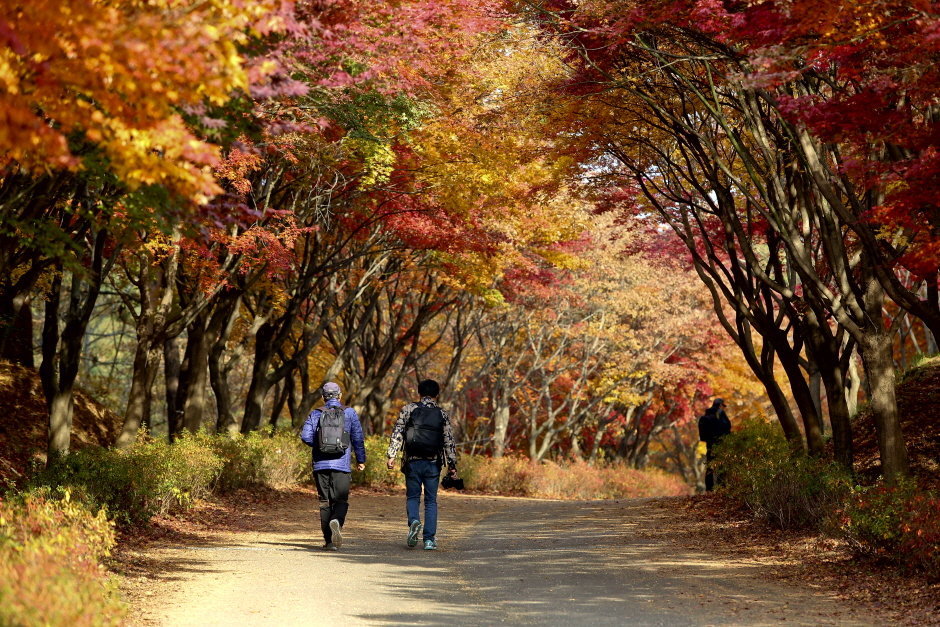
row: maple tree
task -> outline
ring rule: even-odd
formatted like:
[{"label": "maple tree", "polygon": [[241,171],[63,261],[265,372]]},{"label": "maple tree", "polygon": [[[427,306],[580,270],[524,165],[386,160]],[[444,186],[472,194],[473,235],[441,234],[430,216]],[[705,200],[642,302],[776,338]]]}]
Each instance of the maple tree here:
[{"label": "maple tree", "polygon": [[[452,303],[442,295],[451,288],[487,291],[493,274],[519,261],[524,250],[541,257],[554,255],[549,245],[572,232],[561,200],[555,198],[560,179],[573,170],[573,163],[551,164],[536,158],[515,177],[504,176],[511,164],[535,153],[530,136],[506,134],[504,129],[486,122],[494,107],[478,105],[480,93],[497,93],[491,81],[498,68],[471,65],[470,77],[451,78],[428,96],[438,109],[459,111],[459,116],[433,115],[425,104],[410,97],[389,97],[376,90],[344,90],[337,101],[316,101],[317,109],[333,117],[346,132],[328,167],[342,183],[331,189],[327,231],[333,236],[311,247],[318,254],[341,254],[320,268],[322,283],[291,303],[316,295],[319,302],[312,322],[318,330],[302,341],[305,352],[314,350],[324,332],[335,354],[324,377],[345,373],[357,391],[350,402],[367,404],[379,430],[390,398],[383,382],[394,369],[395,377],[389,384],[393,393],[419,348],[421,327],[434,316],[452,314]],[[264,354],[271,361],[292,335],[288,327],[297,315],[285,310],[283,331],[266,351],[256,335],[250,415],[242,423],[242,430],[257,428],[267,390],[286,378],[277,402],[289,402],[296,372],[302,379],[293,414],[314,400],[303,356],[278,355],[279,365],[272,370],[257,360]],[[297,175],[270,174],[266,163],[248,178],[278,182],[266,190],[267,207],[293,207],[304,179]],[[394,301],[406,304],[425,291],[424,280],[437,287],[441,302],[424,301],[412,319]],[[291,147],[289,172],[308,159],[301,152],[310,139]],[[334,274],[348,263],[350,285],[337,284]],[[410,341],[412,345],[403,365],[398,364],[398,349]],[[393,329],[406,319],[410,330],[399,338]],[[516,76],[523,76],[522,58],[514,60]],[[391,285],[401,295],[395,298],[383,291]],[[434,272],[413,270],[416,260]],[[347,299],[356,300],[362,307],[348,308]],[[366,347],[366,342],[392,342]],[[320,182],[323,168],[316,170]]]},{"label": "maple tree", "polygon": [[[811,4],[668,2],[523,3],[528,16],[545,31],[558,36],[570,47],[573,72],[560,86],[570,95],[584,95],[602,111],[593,120],[609,120],[613,110],[644,121],[633,137],[646,152],[627,142],[611,151],[643,188],[637,191],[665,211],[692,211],[698,234],[685,240],[691,251],[710,244],[733,260],[729,271],[746,262],[762,286],[812,330],[807,348],[813,355],[803,365],[820,362],[820,372],[837,371],[826,383],[831,402],[841,397],[845,367],[841,355],[844,333],[851,336],[863,357],[879,434],[884,472],[890,479],[906,473],[906,457],[897,420],[892,353],[894,330],[882,315],[886,289],[898,304],[916,311],[930,325],[930,295],[936,288],[936,262],[929,260],[933,239],[929,228],[913,228],[889,209],[905,207],[906,185],[886,185],[889,181],[900,182],[904,159],[890,158],[890,137],[873,133],[863,120],[851,131],[858,103],[888,75],[902,91],[880,93],[899,97],[879,110],[895,122],[892,133],[902,128],[923,140],[929,103],[923,101],[897,115],[889,113],[904,101],[907,86],[902,68],[880,52],[880,26],[898,28],[911,44],[911,27],[927,6],[899,9],[873,28],[863,5],[817,16],[809,11]],[[808,436],[817,430],[811,394],[805,394],[799,359],[776,348],[794,388]],[[847,411],[832,415],[843,461],[849,459]],[[788,285],[779,278],[762,247],[771,240],[783,256],[778,266],[799,282]],[[911,290],[902,285],[899,269],[926,259]],[[594,133],[599,147],[610,147],[608,134],[585,123],[579,130]],[[854,27],[821,29],[828,36],[817,39],[819,26],[847,19]],[[913,297],[920,285],[927,285],[927,300]],[[813,436],[810,448],[819,451],[820,438]],[[728,241],[740,247],[740,252],[726,250]],[[913,47],[892,57],[899,62]],[[830,124],[836,111],[843,122]],[[854,37],[838,39],[848,30]],[[927,215],[918,224],[931,224]]]},{"label": "maple tree", "polygon": [[58,331],[59,280],[55,278],[45,321],[42,376],[50,407],[50,447],[58,452],[67,452],[72,388],[77,371],[78,349],[109,263],[101,264],[102,250],[115,251],[114,233],[125,229],[111,222],[152,223],[154,210],[162,214],[189,203],[200,204],[220,190],[208,168],[218,160],[220,149],[204,138],[220,125],[208,111],[230,101],[235,90],[245,90],[264,73],[263,68],[247,68],[238,48],[255,38],[281,30],[281,3],[261,2],[248,5],[220,0],[216,2],[5,2],[0,5],[0,78],[4,114],[0,130],[0,178],[2,182],[0,311],[5,319],[2,351],[10,356],[8,337],[31,346],[30,330],[16,327],[19,320],[28,319],[29,294],[48,271],[72,276],[64,334]]},{"label": "maple tree", "polygon": [[[572,249],[579,263],[560,268],[545,264],[507,274],[498,285],[507,301],[482,310],[480,317],[468,321],[473,340],[468,347],[468,373],[458,384],[462,434],[474,446],[486,440],[494,456],[521,449],[533,460],[570,455],[596,464],[601,455],[641,467],[649,461],[649,446],[660,433],[692,423],[712,389],[706,381],[721,378],[709,374],[716,359],[708,355],[721,345],[721,337],[703,305],[701,288],[687,270],[636,248],[638,238],[604,215],[590,218],[594,235],[585,234]],[[604,241],[612,233],[621,233],[617,242]]]},{"label": "maple tree", "polygon": [[[240,136],[238,146],[219,161],[219,150],[203,142],[211,154],[200,163],[217,166],[215,170],[199,170],[215,199],[201,210],[210,223],[200,228],[233,226],[236,240],[214,242],[199,254],[210,259],[222,251],[212,274],[191,266],[200,277],[188,281],[178,253],[190,240],[173,233],[164,246],[169,253],[123,269],[125,277],[137,271],[136,285],[149,289],[134,299],[137,303],[161,302],[138,314],[138,357],[121,443],[132,441],[140,424],[146,423],[157,364],[163,352],[171,435],[183,426],[193,430],[200,422],[205,399],[199,397],[207,367],[218,397],[227,397],[220,361],[225,342],[208,345],[209,329],[230,329],[253,279],[238,279],[240,261],[251,248],[232,249],[237,240],[262,239],[285,212],[296,213],[303,230],[331,217],[323,211],[322,196],[311,195],[302,186],[326,170],[348,182],[335,195],[362,196],[364,186],[385,183],[382,157],[389,153],[383,141],[355,142],[355,132],[364,130],[360,122],[381,109],[408,108],[408,99],[390,95],[394,90],[413,90],[427,83],[428,73],[389,71],[417,53],[429,59],[445,50],[456,51],[468,38],[447,27],[463,4],[454,2],[448,11],[428,2],[405,3],[395,9],[414,18],[399,28],[388,28],[395,16],[388,6],[378,4],[301,2],[254,6],[253,21],[233,21],[261,38],[277,31],[285,36],[265,39],[252,57],[241,58],[231,46],[248,42],[242,35],[227,43],[230,62],[244,71],[231,84],[219,85],[230,99],[232,89],[240,89],[242,104],[221,109],[222,98],[205,87],[201,101],[172,100],[171,106],[188,105],[189,124],[199,123],[203,132],[212,136],[211,128],[243,128],[242,118],[249,112],[262,135]],[[257,428],[267,390],[295,368],[302,355],[268,373],[270,363],[288,337],[315,288],[343,266],[330,257],[311,253],[329,250],[307,229],[294,249],[281,256],[288,267],[278,281],[287,281],[288,306],[281,311],[281,286],[259,292],[266,303],[251,331],[255,375],[249,392],[243,429]],[[352,201],[350,219],[360,223],[351,233],[380,220],[377,213]],[[228,24],[205,16],[210,36]],[[186,353],[180,357],[179,335],[187,329]],[[335,129],[350,121],[350,136],[337,136]],[[255,262],[270,269],[270,248]],[[169,181],[161,181],[166,192],[181,193]],[[317,344],[315,331],[306,345],[307,353]],[[157,272],[153,281],[144,279],[153,267]],[[254,99],[254,109],[245,109],[246,98]],[[135,248],[136,253],[150,254],[148,246]],[[313,186],[328,193],[331,184]],[[214,121],[209,114],[226,117]]]},{"label": "maple tree", "polygon": [[[79,347],[103,283],[114,289],[135,329],[121,445],[129,445],[164,407],[168,437],[199,429],[212,417],[212,389],[217,432],[276,427],[285,408],[296,426],[314,405],[320,381],[339,378],[374,433],[383,432],[393,406],[410,392],[409,380],[431,375],[443,381],[450,400],[468,412],[457,431],[492,430],[494,455],[523,446],[533,460],[566,453],[596,462],[607,454],[642,467],[660,436],[687,426],[715,383],[709,354],[718,344],[689,271],[646,247],[639,256],[603,244],[592,231],[612,234],[619,228],[590,211],[593,172],[584,166],[596,152],[597,133],[584,131],[551,87],[572,77],[563,43],[545,40],[537,29],[502,19],[495,2],[412,0],[364,3],[352,0],[242,3],[234,0],[74,3],[72,20],[50,2],[5,6],[0,73],[10,113],[1,136],[3,216],[0,297],[9,320],[42,291],[48,298],[43,339],[43,381],[52,405],[60,405],[55,451],[67,450],[67,398],[77,372]],[[41,27],[29,20],[49,10],[57,36],[43,39]],[[789,346],[790,364],[800,361],[800,348]]]}]

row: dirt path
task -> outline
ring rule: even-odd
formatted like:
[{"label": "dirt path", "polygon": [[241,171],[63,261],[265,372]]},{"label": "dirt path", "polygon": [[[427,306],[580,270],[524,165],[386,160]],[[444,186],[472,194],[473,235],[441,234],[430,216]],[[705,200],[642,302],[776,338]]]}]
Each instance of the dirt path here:
[{"label": "dirt path", "polygon": [[140,558],[152,561],[155,576],[131,582],[127,589],[133,608],[132,624],[151,627],[225,626],[412,625],[440,626],[527,625],[643,626],[880,625],[884,622],[845,606],[827,592],[770,581],[763,576],[768,567],[749,560],[724,558],[691,549],[681,538],[659,533],[674,522],[675,512],[655,500],[564,502],[445,494],[441,496],[440,551],[409,550],[405,545],[404,495],[354,494],[344,534],[346,541],[341,553],[322,552],[315,498],[294,498],[267,512],[256,531],[219,533],[148,549]]}]

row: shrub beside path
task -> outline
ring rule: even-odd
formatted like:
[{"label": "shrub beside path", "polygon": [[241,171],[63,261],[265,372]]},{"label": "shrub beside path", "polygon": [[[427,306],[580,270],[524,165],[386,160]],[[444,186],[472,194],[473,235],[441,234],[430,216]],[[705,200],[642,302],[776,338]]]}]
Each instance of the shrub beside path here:
[{"label": "shrub beside path", "polygon": [[440,551],[430,552],[406,549],[403,494],[354,493],[342,551],[333,554],[321,551],[315,494],[299,491],[286,498],[275,496],[265,504],[246,499],[229,502],[228,513],[218,511],[182,524],[166,519],[160,526],[167,535],[119,553],[116,569],[126,574],[125,594],[132,604],[131,624],[143,627],[225,626],[390,625],[476,626],[505,624],[646,626],[737,625],[815,625],[864,626],[885,624],[885,620],[848,605],[824,590],[772,581],[772,566],[748,558],[724,557],[689,544],[674,500],[553,501],[444,493],[441,498]]}]

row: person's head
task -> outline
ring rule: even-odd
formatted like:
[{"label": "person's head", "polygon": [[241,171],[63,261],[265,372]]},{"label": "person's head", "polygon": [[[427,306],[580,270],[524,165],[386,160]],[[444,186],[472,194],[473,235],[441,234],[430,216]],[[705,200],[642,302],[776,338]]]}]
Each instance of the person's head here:
[{"label": "person's head", "polygon": [[726,406],[724,399],[720,398],[716,398],[713,402],[713,407],[717,410],[723,410],[727,407]]},{"label": "person's head", "polygon": [[418,385],[418,389],[419,395],[423,398],[428,397],[435,398],[439,395],[440,387],[436,381],[429,379],[421,381]]},{"label": "person's head", "polygon": [[339,399],[341,395],[341,390],[339,385],[334,382],[326,382],[321,389],[321,394],[325,402],[332,399]]}]

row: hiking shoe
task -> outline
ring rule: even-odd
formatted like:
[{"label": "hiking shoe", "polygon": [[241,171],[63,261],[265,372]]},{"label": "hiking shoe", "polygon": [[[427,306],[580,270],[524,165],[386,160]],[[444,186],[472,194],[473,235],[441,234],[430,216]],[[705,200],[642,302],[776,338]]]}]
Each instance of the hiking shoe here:
[{"label": "hiking shoe", "polygon": [[337,546],[334,543],[330,542],[323,545],[322,549],[326,551],[336,551],[338,550]]},{"label": "hiking shoe", "polygon": [[432,539],[429,539],[424,541],[424,550],[437,550],[437,546],[436,541]]},{"label": "hiking shoe", "polygon": [[343,538],[339,521],[337,519],[333,519],[329,522],[329,526],[332,533],[332,543],[337,547],[342,546],[343,542]]},{"label": "hiking shoe", "polygon": [[416,520],[411,523],[407,540],[407,546],[412,547],[417,546],[418,542],[418,537],[421,532],[422,528],[422,523],[418,520]]}]

